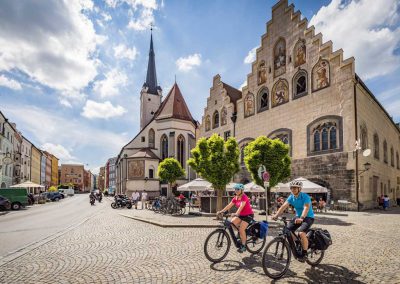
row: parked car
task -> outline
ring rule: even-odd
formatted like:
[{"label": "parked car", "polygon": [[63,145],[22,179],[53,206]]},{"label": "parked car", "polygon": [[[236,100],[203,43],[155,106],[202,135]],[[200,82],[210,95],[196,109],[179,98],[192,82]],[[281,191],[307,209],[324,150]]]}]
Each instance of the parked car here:
[{"label": "parked car", "polygon": [[0,195],[6,198],[10,201],[11,205],[12,210],[18,210],[22,207],[24,207],[29,204],[27,190],[26,188],[0,188]]},{"label": "parked car", "polygon": [[51,200],[52,201],[58,201],[63,198],[61,194],[58,192],[48,192],[47,195],[47,199]]},{"label": "parked car", "polygon": [[0,196],[0,210],[9,210],[11,207],[11,202],[6,198],[2,196]]}]

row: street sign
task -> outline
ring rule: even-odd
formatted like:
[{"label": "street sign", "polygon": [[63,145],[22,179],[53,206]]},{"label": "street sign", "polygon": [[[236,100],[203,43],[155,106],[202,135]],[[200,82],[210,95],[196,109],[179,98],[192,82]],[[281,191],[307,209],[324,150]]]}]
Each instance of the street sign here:
[{"label": "street sign", "polygon": [[263,179],[263,174],[266,170],[266,169],[264,165],[261,165],[258,169],[258,175],[260,179]]},{"label": "street sign", "polygon": [[9,157],[4,157],[3,160],[2,160],[5,165],[7,165],[12,163],[12,159]]},{"label": "street sign", "polygon": [[269,182],[270,178],[270,175],[268,171],[265,171],[262,176],[262,177],[265,182]]},{"label": "street sign", "polygon": [[269,187],[269,181],[264,181],[264,187]]}]

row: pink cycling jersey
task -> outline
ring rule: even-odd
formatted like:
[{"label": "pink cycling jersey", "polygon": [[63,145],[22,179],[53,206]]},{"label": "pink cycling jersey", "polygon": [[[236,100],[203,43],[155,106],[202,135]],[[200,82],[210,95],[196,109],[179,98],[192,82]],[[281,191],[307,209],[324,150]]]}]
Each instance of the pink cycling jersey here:
[{"label": "pink cycling jersey", "polygon": [[250,201],[246,194],[242,194],[241,198],[238,200],[236,195],[232,200],[232,203],[238,208],[240,207],[241,203],[241,202],[245,202],[245,205],[240,213],[240,216],[246,216],[252,214],[254,214],[250,204]]}]

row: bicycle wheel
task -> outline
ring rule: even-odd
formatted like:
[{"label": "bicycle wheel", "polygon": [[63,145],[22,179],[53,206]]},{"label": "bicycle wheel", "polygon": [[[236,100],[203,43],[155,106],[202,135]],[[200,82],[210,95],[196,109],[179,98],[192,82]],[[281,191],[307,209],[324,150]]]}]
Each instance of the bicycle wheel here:
[{"label": "bicycle wheel", "polygon": [[313,266],[317,266],[322,260],[324,256],[324,252],[326,251],[320,250],[316,250],[312,249],[308,251],[308,253],[306,261],[309,265]]},{"label": "bicycle wheel", "polygon": [[231,244],[231,239],[230,239],[228,234],[225,230],[221,229],[217,229],[209,234],[209,235],[206,239],[204,246],[204,252],[207,259],[212,262],[215,263],[222,261],[227,255],[229,251]]},{"label": "bicycle wheel", "polygon": [[258,253],[263,249],[266,242],[266,236],[262,239],[261,239],[256,236],[247,236],[246,246],[247,250],[248,251],[253,254],[257,254]]},{"label": "bicycle wheel", "polygon": [[278,279],[282,277],[287,271],[289,267],[291,258],[291,251],[288,244],[285,239],[279,237],[274,239],[267,245],[265,250],[263,254],[262,264],[265,274],[269,277],[273,279]]}]

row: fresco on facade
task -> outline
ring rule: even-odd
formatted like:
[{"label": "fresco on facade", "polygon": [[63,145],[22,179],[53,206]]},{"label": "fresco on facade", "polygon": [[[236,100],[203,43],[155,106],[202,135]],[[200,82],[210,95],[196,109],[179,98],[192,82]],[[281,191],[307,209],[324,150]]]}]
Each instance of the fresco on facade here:
[{"label": "fresco on facade", "polygon": [[133,161],[129,161],[128,166],[128,179],[143,178],[144,178],[145,168],[145,162],[142,160],[135,160]]},{"label": "fresco on facade", "polygon": [[245,117],[247,117],[253,115],[254,115],[255,111],[254,95],[252,94],[248,94],[245,99]]},{"label": "fresco on facade", "polygon": [[276,44],[274,50],[274,77],[280,76],[286,72],[286,44],[284,39],[280,39]]},{"label": "fresco on facade", "polygon": [[208,131],[210,130],[211,126],[210,116],[208,116],[210,115],[206,116],[205,123],[205,130]]},{"label": "fresco on facade", "polygon": [[258,85],[260,85],[266,82],[267,77],[267,73],[265,61],[261,61],[261,62],[258,68]]},{"label": "fresco on facade", "polygon": [[327,60],[321,60],[314,66],[312,74],[312,81],[313,91],[316,91],[324,88],[329,86],[330,82],[330,75],[329,64]]},{"label": "fresco on facade", "polygon": [[306,63],[306,48],[305,41],[303,40],[299,40],[296,44],[294,50],[294,54],[295,62],[294,67],[297,67],[305,63]]},{"label": "fresco on facade", "polygon": [[224,107],[221,111],[221,125],[226,125],[227,123],[227,109]]},{"label": "fresco on facade", "polygon": [[281,79],[274,85],[272,93],[272,107],[278,106],[282,104],[287,103],[289,100],[288,84],[286,80]]}]

